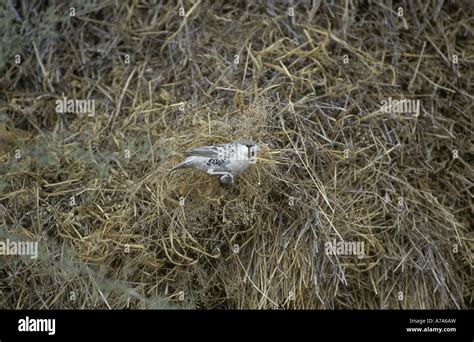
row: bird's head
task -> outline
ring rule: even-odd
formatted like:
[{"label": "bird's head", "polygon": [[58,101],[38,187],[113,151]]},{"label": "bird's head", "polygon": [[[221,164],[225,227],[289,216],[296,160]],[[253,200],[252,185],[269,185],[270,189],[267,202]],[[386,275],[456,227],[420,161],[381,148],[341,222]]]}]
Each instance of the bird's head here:
[{"label": "bird's head", "polygon": [[236,143],[243,145],[245,145],[247,148],[255,150],[258,150],[258,145],[254,142],[252,140],[248,139],[244,138],[246,139],[241,139],[236,141]]},{"label": "bird's head", "polygon": [[251,160],[252,163],[255,163],[256,159],[256,156],[259,149],[258,145],[256,143],[249,139],[241,139],[235,142],[238,144],[243,145],[247,147],[248,149],[248,154],[247,158]]}]

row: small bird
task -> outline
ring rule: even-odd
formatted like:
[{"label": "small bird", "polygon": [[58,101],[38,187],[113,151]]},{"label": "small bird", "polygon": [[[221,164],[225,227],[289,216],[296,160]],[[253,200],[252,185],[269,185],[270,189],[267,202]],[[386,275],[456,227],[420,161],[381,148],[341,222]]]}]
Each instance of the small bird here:
[{"label": "small bird", "polygon": [[234,175],[239,172],[244,170],[251,164],[255,163],[258,149],[258,145],[249,139],[241,139],[229,144],[223,144],[198,147],[184,153],[187,157],[184,161],[169,171],[172,172],[179,169],[193,167],[199,170],[203,171],[212,176],[219,176],[220,184],[234,184]]}]

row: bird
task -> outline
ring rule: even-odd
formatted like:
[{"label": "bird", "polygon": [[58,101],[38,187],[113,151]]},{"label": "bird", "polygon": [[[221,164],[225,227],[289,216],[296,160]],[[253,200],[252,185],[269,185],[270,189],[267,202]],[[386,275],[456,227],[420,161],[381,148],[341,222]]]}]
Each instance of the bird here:
[{"label": "bird", "polygon": [[179,169],[189,168],[193,167],[206,173],[211,176],[219,176],[219,180],[221,184],[234,184],[235,173],[243,171],[256,162],[256,156],[259,149],[258,145],[250,139],[240,139],[228,144],[221,144],[209,146],[203,146],[195,148],[184,153],[188,157],[182,162],[169,171],[172,172]]}]

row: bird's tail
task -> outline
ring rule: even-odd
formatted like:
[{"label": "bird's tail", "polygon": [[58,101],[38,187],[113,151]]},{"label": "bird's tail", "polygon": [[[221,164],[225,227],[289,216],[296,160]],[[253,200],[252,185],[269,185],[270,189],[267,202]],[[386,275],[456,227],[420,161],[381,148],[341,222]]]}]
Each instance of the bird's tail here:
[{"label": "bird's tail", "polygon": [[171,173],[175,171],[176,170],[190,167],[190,165],[189,161],[183,161],[183,162],[179,164],[167,172],[170,173]]}]

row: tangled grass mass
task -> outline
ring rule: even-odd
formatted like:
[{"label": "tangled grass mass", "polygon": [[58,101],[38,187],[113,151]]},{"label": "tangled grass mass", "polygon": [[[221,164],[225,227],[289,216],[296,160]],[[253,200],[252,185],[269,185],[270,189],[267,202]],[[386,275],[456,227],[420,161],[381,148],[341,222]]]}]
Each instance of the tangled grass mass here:
[{"label": "tangled grass mass", "polygon": [[[472,155],[474,16],[470,1],[217,1],[203,0],[181,1],[3,1],[0,6],[0,241],[37,242],[38,255],[0,255],[0,309],[165,308],[242,309],[461,309],[473,306]],[[237,176],[234,186],[222,186],[216,178],[194,169],[167,172],[183,160],[184,152],[199,146],[232,142],[245,137],[260,145],[256,163]]]}]

